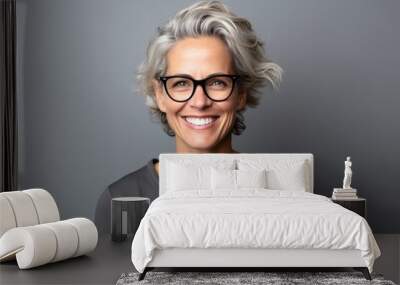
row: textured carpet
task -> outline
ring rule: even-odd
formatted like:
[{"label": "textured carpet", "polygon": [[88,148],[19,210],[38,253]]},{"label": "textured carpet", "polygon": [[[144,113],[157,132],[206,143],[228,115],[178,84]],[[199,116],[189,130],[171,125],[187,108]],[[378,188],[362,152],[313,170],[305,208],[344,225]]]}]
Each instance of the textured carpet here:
[{"label": "textured carpet", "polygon": [[275,285],[308,284],[328,284],[332,285],[361,284],[379,284],[396,285],[391,281],[383,279],[382,275],[372,274],[371,276],[373,280],[369,281],[365,279],[361,272],[159,272],[151,271],[146,274],[145,280],[138,281],[138,273],[123,273],[116,284],[121,285],[146,284],[156,284],[160,285],[167,284],[177,285],[192,284],[211,284],[215,285],[220,284],[226,285],[239,284],[271,284]]}]

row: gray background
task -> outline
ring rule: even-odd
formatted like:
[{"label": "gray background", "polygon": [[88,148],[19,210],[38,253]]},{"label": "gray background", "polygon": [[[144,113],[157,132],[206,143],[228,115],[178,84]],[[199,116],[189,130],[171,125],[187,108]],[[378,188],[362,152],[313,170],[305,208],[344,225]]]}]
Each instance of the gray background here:
[{"label": "gray background", "polygon": [[[315,154],[315,193],[330,196],[333,187],[341,186],[345,156],[350,155],[353,161],[353,187],[358,188],[360,195],[368,199],[368,219],[373,230],[379,233],[400,233],[399,145],[400,99],[399,93],[400,41],[399,1],[347,0],[333,1],[310,0],[294,1],[275,1],[224,1],[236,13],[247,18],[252,22],[257,33],[266,43],[267,54],[285,70],[284,79],[279,93],[273,93],[266,88],[260,105],[255,109],[248,109],[245,114],[247,130],[239,137],[234,136],[234,147],[241,152],[258,153],[309,152]],[[162,132],[160,125],[151,121],[143,96],[134,95],[136,68],[144,58],[146,45],[158,26],[193,1],[121,1],[93,0],[71,1],[41,0],[30,1],[17,0],[18,30],[18,76],[20,188],[42,187],[51,192],[56,200],[63,218],[81,216],[93,218],[97,198],[107,185],[124,175],[139,168],[161,152],[175,152],[174,140]]]}]

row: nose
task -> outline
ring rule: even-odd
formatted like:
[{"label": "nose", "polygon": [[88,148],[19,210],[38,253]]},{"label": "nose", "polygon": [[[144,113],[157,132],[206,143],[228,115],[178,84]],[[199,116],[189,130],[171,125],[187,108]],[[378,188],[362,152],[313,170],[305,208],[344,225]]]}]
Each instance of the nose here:
[{"label": "nose", "polygon": [[195,91],[195,92],[192,97],[189,101],[190,106],[199,109],[203,109],[211,105],[214,102],[209,98],[207,96],[204,90],[201,85],[197,85]]}]

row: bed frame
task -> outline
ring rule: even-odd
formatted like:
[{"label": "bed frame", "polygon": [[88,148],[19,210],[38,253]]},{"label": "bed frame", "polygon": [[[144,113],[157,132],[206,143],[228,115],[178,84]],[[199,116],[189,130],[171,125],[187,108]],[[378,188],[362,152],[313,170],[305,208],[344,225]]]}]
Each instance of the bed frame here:
[{"label": "bed frame", "polygon": [[[175,268],[193,269],[195,268],[212,269],[228,268],[234,271],[254,271],[255,268],[259,271],[265,271],[265,269],[290,268],[350,268],[361,271],[367,280],[371,280],[370,274],[365,262],[362,258],[360,250],[341,250],[319,249],[267,249],[245,248],[168,248],[166,249],[156,249],[153,258],[144,270],[139,276],[139,280],[143,279],[148,271],[156,269]],[[313,154],[257,154],[241,153],[239,154],[218,154],[219,157],[224,156],[224,158],[257,157],[276,159],[303,159],[307,162],[308,170],[308,180],[307,191],[313,193]],[[217,154],[185,154],[170,153],[166,154],[160,154],[160,195],[165,192],[166,170],[163,161],[177,159],[184,157],[197,159],[201,158],[212,159]]]},{"label": "bed frame", "polygon": [[158,268],[204,268],[212,270],[214,268],[225,268],[234,269],[234,271],[252,271],[256,268],[261,269],[281,268],[328,268],[349,267],[362,272],[367,281],[372,279],[359,250],[338,250],[316,249],[256,249],[252,248],[248,249],[232,248],[220,249],[212,248],[208,249],[190,248],[171,248],[161,250],[159,249],[155,250],[153,259],[139,276],[139,280],[143,279],[148,271]]}]

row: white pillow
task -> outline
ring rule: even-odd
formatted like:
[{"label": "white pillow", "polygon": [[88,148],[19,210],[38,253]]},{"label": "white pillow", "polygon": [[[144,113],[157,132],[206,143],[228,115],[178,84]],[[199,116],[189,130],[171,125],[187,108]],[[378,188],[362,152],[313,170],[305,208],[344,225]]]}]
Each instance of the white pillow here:
[{"label": "white pillow", "polygon": [[217,169],[213,167],[211,170],[211,189],[215,190],[224,189],[231,190],[235,190],[236,188],[236,170],[224,169]]},{"label": "white pillow", "polygon": [[242,188],[266,188],[267,185],[266,180],[266,169],[256,170],[239,170],[219,169],[211,168],[211,188],[214,190],[238,190]]},{"label": "white pillow", "polygon": [[308,188],[307,172],[306,163],[304,160],[280,159],[272,159],[268,160],[258,159],[239,159],[237,163],[240,170],[260,170],[265,169],[267,170],[266,175],[267,187],[268,189],[281,190],[304,191]]},{"label": "white pillow", "polygon": [[198,161],[195,162],[189,159],[180,159],[182,160],[169,161],[166,168],[167,172],[167,178],[166,185],[167,191],[171,191],[200,190],[211,190],[211,168],[220,169],[235,169],[235,161],[233,160],[228,161],[222,160],[214,161],[216,162],[205,161],[204,162]]},{"label": "white pillow", "polygon": [[257,170],[240,170],[240,169],[235,171],[236,173],[237,188],[267,188],[267,177],[266,175],[267,173],[265,169]]},{"label": "white pillow", "polygon": [[168,191],[180,191],[198,189],[205,189],[209,188],[210,172],[210,167],[204,166],[205,167],[197,166],[189,166],[189,167],[179,164],[174,163],[170,163],[168,170],[168,174],[167,187]]}]

